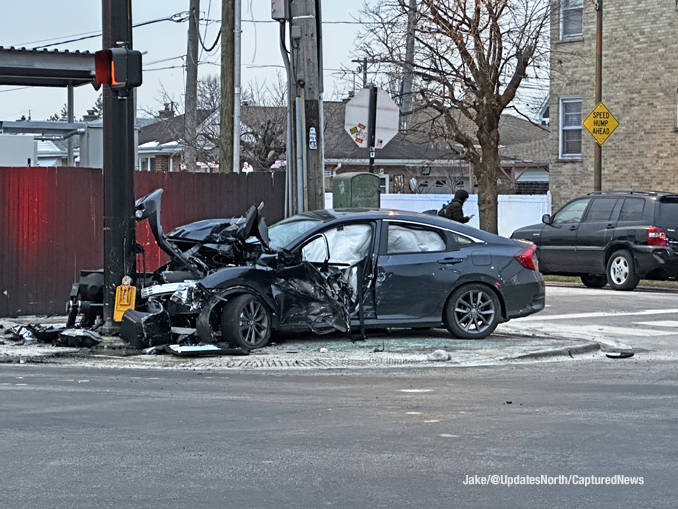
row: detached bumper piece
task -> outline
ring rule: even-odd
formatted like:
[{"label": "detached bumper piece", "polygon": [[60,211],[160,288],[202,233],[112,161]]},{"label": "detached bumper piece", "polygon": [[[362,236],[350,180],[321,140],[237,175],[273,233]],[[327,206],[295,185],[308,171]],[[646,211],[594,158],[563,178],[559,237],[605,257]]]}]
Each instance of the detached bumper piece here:
[{"label": "detached bumper piece", "polygon": [[142,350],[149,347],[165,345],[172,343],[172,335],[170,315],[161,304],[150,299],[147,304],[147,311],[129,310],[125,311],[120,326],[120,336],[133,347]]}]

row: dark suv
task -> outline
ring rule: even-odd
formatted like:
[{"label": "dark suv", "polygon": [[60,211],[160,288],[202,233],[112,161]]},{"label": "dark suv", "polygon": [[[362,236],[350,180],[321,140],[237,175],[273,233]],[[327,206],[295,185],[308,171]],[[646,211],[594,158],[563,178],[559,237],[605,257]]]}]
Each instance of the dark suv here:
[{"label": "dark suv", "polygon": [[542,219],[543,223],[522,228],[515,231],[510,238],[528,240],[536,243],[540,270],[544,274],[571,275],[580,276],[584,285],[595,288],[601,288],[609,283],[614,290],[634,290],[641,278],[664,280],[678,277],[678,194],[663,192],[617,191],[591,193],[568,202],[552,216],[545,214]]}]

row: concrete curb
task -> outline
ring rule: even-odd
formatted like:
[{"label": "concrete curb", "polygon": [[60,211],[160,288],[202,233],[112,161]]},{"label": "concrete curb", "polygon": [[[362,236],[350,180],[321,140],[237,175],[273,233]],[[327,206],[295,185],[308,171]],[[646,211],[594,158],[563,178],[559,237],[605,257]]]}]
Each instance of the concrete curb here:
[{"label": "concrete curb", "polygon": [[600,344],[596,342],[587,343],[587,344],[571,347],[566,347],[558,349],[534,352],[526,354],[522,354],[517,356],[504,358],[506,360],[525,360],[549,358],[555,357],[566,356],[572,357],[601,350]]}]

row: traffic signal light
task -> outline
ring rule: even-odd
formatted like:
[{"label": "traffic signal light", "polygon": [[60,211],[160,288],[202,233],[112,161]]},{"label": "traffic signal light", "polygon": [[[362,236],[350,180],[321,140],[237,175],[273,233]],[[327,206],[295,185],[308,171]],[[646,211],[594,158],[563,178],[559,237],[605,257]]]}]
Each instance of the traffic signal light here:
[{"label": "traffic signal light", "polygon": [[114,90],[128,90],[134,87],[139,87],[142,83],[142,61],[141,52],[124,48],[111,48],[98,51],[95,54],[95,79],[97,83],[109,85]]}]

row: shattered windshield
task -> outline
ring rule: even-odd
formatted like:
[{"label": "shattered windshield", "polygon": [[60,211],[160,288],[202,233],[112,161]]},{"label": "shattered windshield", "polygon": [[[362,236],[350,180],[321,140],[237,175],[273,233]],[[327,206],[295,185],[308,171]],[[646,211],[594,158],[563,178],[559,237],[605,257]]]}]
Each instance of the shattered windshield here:
[{"label": "shattered windshield", "polygon": [[291,218],[280,222],[270,227],[268,231],[271,249],[276,250],[284,247],[296,238],[318,225],[323,221],[307,219]]}]

